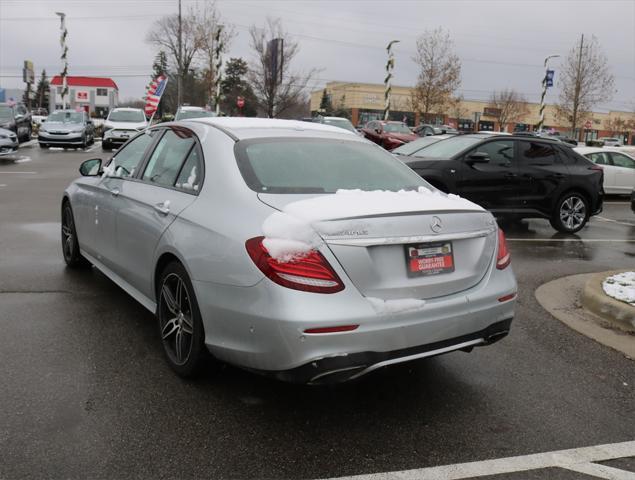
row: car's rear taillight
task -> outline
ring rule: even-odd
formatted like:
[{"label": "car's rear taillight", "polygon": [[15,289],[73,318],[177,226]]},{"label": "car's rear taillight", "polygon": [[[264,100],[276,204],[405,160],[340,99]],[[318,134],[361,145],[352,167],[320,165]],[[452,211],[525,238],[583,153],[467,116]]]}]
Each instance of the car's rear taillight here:
[{"label": "car's rear taillight", "polygon": [[603,172],[603,167],[602,167],[598,165],[593,165],[589,167],[588,166],[589,170],[591,170]]},{"label": "car's rear taillight", "polygon": [[505,236],[502,230],[499,227],[498,232],[498,246],[497,257],[496,268],[500,270],[505,269],[511,262],[511,256],[507,246]]},{"label": "car's rear taillight", "polygon": [[320,252],[312,251],[302,257],[286,262],[281,262],[270,256],[263,243],[264,237],[260,236],[247,240],[245,245],[249,256],[256,265],[269,279],[282,286],[297,290],[319,293],[335,293],[344,289],[344,285],[338,276]]}]

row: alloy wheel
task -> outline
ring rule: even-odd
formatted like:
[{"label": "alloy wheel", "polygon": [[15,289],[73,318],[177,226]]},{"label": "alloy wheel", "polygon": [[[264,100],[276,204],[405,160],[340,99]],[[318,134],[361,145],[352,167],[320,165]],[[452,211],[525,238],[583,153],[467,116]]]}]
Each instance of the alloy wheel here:
[{"label": "alloy wheel", "polygon": [[62,244],[63,252],[64,256],[67,261],[71,259],[73,254],[74,244],[75,240],[74,229],[74,224],[72,212],[68,206],[64,208],[62,226]]},{"label": "alloy wheel", "polygon": [[568,197],[562,202],[559,213],[562,224],[569,230],[576,230],[584,223],[586,216],[586,208],[584,200],[578,196],[575,195]]},{"label": "alloy wheel", "polygon": [[167,353],[171,361],[178,365],[182,365],[187,362],[191,353],[193,344],[193,315],[190,297],[186,284],[182,278],[174,272],[165,277],[161,286],[159,309],[160,333]]}]

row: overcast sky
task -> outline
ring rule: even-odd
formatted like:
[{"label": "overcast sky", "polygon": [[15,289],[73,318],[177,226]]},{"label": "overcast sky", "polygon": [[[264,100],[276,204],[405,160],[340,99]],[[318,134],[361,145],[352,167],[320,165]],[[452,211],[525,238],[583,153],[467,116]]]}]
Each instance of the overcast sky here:
[{"label": "overcast sky", "polygon": [[[537,1],[523,0],[435,1],[413,0],[325,0],[313,1],[291,0],[217,0],[217,7],[224,21],[235,26],[236,33],[227,55],[252,60],[247,29],[250,24],[262,25],[267,15],[281,18],[288,32],[301,45],[293,68],[302,71],[315,67],[322,69],[314,85],[317,89],[332,80],[380,83],[384,78],[385,46],[393,38],[402,41],[395,48],[396,63],[394,85],[413,85],[418,71],[412,60],[417,36],[426,29],[441,27],[449,30],[462,63],[462,85],[460,91],[467,99],[487,99],[492,91],[510,87],[522,93],[531,101],[538,101],[543,73],[542,62],[548,54],[566,54],[580,38],[580,34],[596,35],[608,57],[610,67],[615,77],[617,92],[611,102],[602,105],[602,109],[632,111],[635,100],[635,0],[551,0]],[[121,99],[140,98],[149,79],[155,49],[144,40],[155,19],[177,12],[178,0],[0,0],[0,87],[22,88],[21,71],[23,59],[34,61],[37,78],[44,67],[49,75],[59,72],[59,22],[56,11],[67,13],[70,75],[111,76],[119,86]],[[557,99],[559,58],[551,62],[556,71],[556,86],[547,97],[551,103]],[[204,0],[182,0],[184,10]]]}]

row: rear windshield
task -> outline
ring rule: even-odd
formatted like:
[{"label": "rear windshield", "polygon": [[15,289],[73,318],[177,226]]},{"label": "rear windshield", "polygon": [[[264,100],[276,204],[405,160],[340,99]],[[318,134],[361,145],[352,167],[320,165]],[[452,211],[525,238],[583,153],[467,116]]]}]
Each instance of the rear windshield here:
[{"label": "rear windshield", "polygon": [[121,111],[112,111],[109,116],[107,120],[114,122],[131,122],[140,123],[145,122],[145,114],[141,111],[127,111],[123,110]]},{"label": "rear windshield", "polygon": [[427,136],[405,144],[399,147],[392,150],[391,152],[396,154],[403,155],[411,155],[425,147],[438,142],[444,139],[443,137]]},{"label": "rear windshield", "polygon": [[394,191],[415,189],[421,186],[430,187],[421,177],[390,154],[376,146],[361,142],[323,139],[266,138],[239,141],[236,145],[235,151],[241,173],[248,186],[254,191],[272,193],[333,193],[340,189],[381,190],[389,190]]},{"label": "rear windshield", "polygon": [[389,133],[393,133],[412,134],[412,132],[405,124],[401,124],[387,123],[385,124],[384,125],[384,131]]},{"label": "rear windshield", "polygon": [[427,146],[420,150],[417,154],[418,157],[440,159],[449,159],[460,152],[484,140],[484,137],[468,136],[456,136]]}]

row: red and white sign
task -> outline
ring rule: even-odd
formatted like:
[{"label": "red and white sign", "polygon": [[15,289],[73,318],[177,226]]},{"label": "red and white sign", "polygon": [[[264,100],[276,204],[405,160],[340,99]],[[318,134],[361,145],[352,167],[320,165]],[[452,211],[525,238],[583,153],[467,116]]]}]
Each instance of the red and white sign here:
[{"label": "red and white sign", "polygon": [[89,92],[87,91],[80,90],[76,90],[75,95],[75,100],[79,102],[88,102],[89,100]]},{"label": "red and white sign", "polygon": [[237,101],[236,103],[238,108],[243,108],[245,104],[245,101],[243,97],[239,96],[238,98],[237,96]]},{"label": "red and white sign", "polygon": [[585,129],[591,129],[592,125],[592,122],[589,120],[587,120],[584,125]]}]

